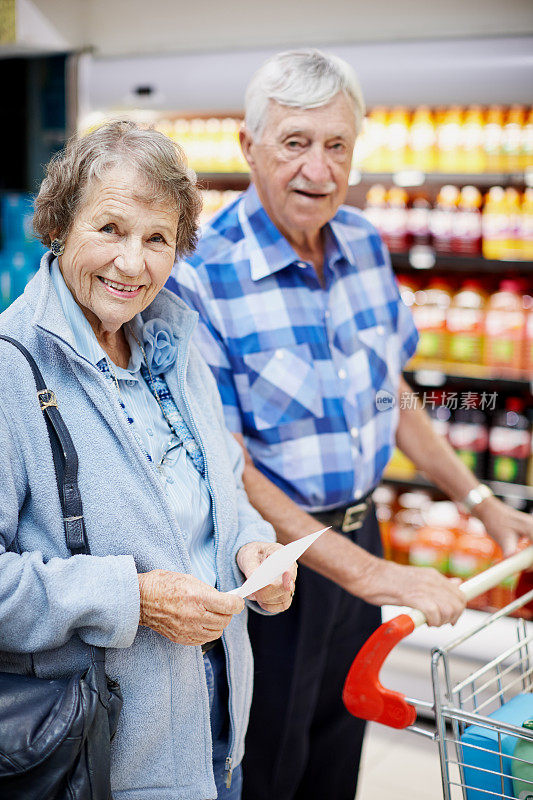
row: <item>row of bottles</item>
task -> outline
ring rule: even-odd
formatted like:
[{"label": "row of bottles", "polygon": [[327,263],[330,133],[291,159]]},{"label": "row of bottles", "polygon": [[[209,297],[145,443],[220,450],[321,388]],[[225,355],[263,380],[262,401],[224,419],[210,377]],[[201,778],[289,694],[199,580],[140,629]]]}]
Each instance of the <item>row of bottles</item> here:
[{"label": "row of bottles", "polygon": [[515,105],[508,108],[496,105],[485,108],[477,105],[464,108],[459,106],[432,109],[427,106],[421,106],[411,111],[405,107],[376,107],[368,114],[354,152],[354,166],[372,172],[389,172],[413,167],[426,172],[438,171],[455,173],[464,171],[469,173],[524,170],[533,165],[533,111],[531,107]]},{"label": "row of bottles", "polygon": [[[467,172],[471,173],[521,171],[533,165],[533,108],[520,105],[483,107],[474,105],[467,107],[453,106],[432,109],[426,105],[410,110],[403,106],[394,108],[376,107],[369,112],[355,146],[353,161],[354,167],[372,172],[390,172],[412,167],[427,172]],[[248,168],[240,149],[238,136],[243,117],[236,116],[181,118],[159,117],[154,126],[185,148],[192,169],[202,172],[247,172]]]},{"label": "row of bottles", "polygon": [[190,167],[196,171],[203,172],[248,172],[248,167],[240,149],[239,138],[239,130],[243,120],[236,117],[210,118],[199,118],[160,119],[155,125],[156,129],[167,135],[184,149],[187,156]]},{"label": "row of bottles", "polygon": [[[385,557],[400,563],[434,568],[448,576],[467,580],[503,558],[500,548],[487,534],[481,522],[475,518],[464,516],[453,502],[434,502],[429,491],[418,490],[398,493],[392,486],[382,485],[375,490],[373,497],[380,525]],[[472,600],[468,607],[490,611],[501,608],[515,599],[519,575],[513,575],[498,586]],[[519,548],[529,546],[529,540],[521,540]]]},{"label": "row of bottles", "polygon": [[441,188],[433,206],[426,194],[420,192],[410,195],[403,189],[398,187],[387,188],[381,184],[371,186],[366,196],[365,216],[374,224],[391,252],[404,252],[413,246],[432,246],[437,253],[476,256],[481,254],[488,259],[533,260],[533,188],[528,188],[522,194],[513,188],[492,187],[484,196],[475,186],[467,185],[461,189],[454,185],[446,185]]},{"label": "row of bottles", "polygon": [[488,367],[496,373],[511,369],[524,371],[525,376],[533,374],[533,287],[527,279],[503,279],[492,294],[485,287],[487,282],[468,278],[457,287],[447,278],[434,278],[425,286],[409,276],[398,276],[401,297],[411,310],[420,336],[416,353],[411,366],[418,366],[428,362],[444,362],[448,364],[464,364]]},{"label": "row of bottles", "polygon": [[[531,406],[524,397],[507,397],[503,402],[496,392],[482,393],[433,390],[417,394],[417,406],[425,408],[437,433],[449,442],[462,462],[480,479],[522,485],[533,485],[533,418]],[[387,475],[392,478],[410,480],[416,476],[416,467],[399,451],[395,451],[387,469]]]}]

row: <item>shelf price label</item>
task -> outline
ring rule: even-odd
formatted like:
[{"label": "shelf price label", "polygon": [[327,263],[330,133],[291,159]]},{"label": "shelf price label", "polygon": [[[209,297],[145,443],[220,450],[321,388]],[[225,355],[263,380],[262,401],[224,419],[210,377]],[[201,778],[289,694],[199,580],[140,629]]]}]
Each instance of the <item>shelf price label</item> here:
[{"label": "shelf price label", "polygon": [[436,259],[435,251],[431,247],[424,245],[416,245],[410,249],[408,257],[410,265],[415,269],[426,270],[435,267]]}]

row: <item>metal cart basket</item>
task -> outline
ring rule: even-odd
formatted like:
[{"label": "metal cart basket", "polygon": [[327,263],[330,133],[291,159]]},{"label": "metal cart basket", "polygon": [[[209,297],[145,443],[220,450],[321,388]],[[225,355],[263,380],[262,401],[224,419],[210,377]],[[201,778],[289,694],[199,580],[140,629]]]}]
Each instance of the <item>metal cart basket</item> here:
[{"label": "metal cart basket", "polygon": [[[533,600],[533,589],[443,647],[432,650],[431,669],[434,703],[417,700],[383,687],[379,681],[379,670],[393,646],[425,621],[419,611],[409,611],[383,624],[367,642],[357,656],[347,677],[343,697],[347,709],[356,716],[377,721],[395,728],[405,728],[435,740],[439,749],[444,800],[533,800],[533,731],[521,726],[524,719],[533,718],[533,624],[521,618],[511,619],[517,636],[501,645],[501,619],[513,615]],[[469,599],[498,584],[502,578],[533,564],[533,546],[464,583],[461,588]],[[489,639],[495,658],[472,670],[472,663],[453,656],[467,643],[470,651],[475,650],[477,639]],[[434,712],[436,729],[429,730],[416,724],[417,710]],[[513,703],[528,710],[518,724],[507,722],[505,717]],[[519,785],[512,777],[521,772]]]}]

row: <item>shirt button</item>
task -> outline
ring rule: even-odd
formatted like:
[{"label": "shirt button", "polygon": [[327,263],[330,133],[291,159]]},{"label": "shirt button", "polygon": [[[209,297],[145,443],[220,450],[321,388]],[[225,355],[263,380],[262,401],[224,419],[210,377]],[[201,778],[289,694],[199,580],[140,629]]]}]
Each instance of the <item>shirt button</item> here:
[{"label": "shirt button", "polygon": [[136,386],[135,385],[136,381],[127,379],[129,380],[126,380],[126,385],[130,387]]},{"label": "shirt button", "polygon": [[385,331],[385,329],[383,325],[378,325],[376,328],[376,333],[377,331],[378,335],[384,335]]},{"label": "shirt button", "polygon": [[346,379],[347,375],[346,370],[342,368],[340,370],[339,368],[338,375],[339,379],[343,380]]},{"label": "shirt button", "polygon": [[297,262],[297,266],[301,268],[306,268],[307,264],[305,262],[299,261],[301,262]]},{"label": "shirt button", "polygon": [[174,478],[170,476],[169,475],[166,480],[168,484],[173,484],[174,482]]},{"label": "shirt button", "polygon": [[152,437],[154,434],[153,435],[153,430],[150,428],[146,428],[146,432],[148,436]]},{"label": "shirt button", "polygon": [[284,354],[283,350],[279,349],[278,348],[275,352],[275,357],[280,360],[284,358]]},{"label": "shirt button", "polygon": [[352,427],[351,429],[350,427],[350,435],[351,435],[353,439],[357,439],[359,435],[359,432],[357,428],[356,427]]}]

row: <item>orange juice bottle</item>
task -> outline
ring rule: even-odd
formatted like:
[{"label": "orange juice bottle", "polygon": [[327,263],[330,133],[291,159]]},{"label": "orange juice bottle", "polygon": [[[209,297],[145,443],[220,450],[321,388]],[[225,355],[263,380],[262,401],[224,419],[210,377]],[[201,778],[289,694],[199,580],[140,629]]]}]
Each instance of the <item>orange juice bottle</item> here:
[{"label": "orange juice bottle", "polygon": [[515,280],[507,279],[501,282],[498,291],[491,296],[486,304],[485,327],[485,363],[489,366],[495,368],[508,367],[521,370],[526,329],[526,316],[521,291],[521,284]]},{"label": "orange juice bottle", "polygon": [[528,187],[523,194],[521,219],[520,244],[521,258],[529,261],[533,261],[533,187]]},{"label": "orange juice bottle", "polygon": [[431,216],[431,204],[428,198],[423,194],[419,194],[412,199],[411,207],[408,212],[408,224],[409,234],[412,246],[429,246],[431,242],[430,220]]},{"label": "orange juice bottle", "polygon": [[382,484],[376,488],[373,493],[372,497],[376,510],[376,515],[378,520],[383,549],[383,554],[385,559],[391,560],[392,553],[391,544],[391,534],[392,522],[396,505],[396,492],[392,487]]},{"label": "orange juice bottle", "polygon": [[430,217],[430,228],[432,237],[433,245],[436,251],[442,253],[452,253],[453,225],[460,193],[458,187],[453,185],[444,185],[438,193],[435,207],[432,209]]},{"label": "orange juice bottle", "polygon": [[505,199],[507,218],[507,234],[502,257],[509,259],[520,259],[522,253],[521,240],[522,218],[522,211],[521,194],[514,187],[508,187],[505,191]]},{"label": "orange juice bottle", "polygon": [[385,219],[387,212],[387,189],[381,184],[376,184],[371,186],[366,195],[366,205],[364,211],[365,217],[374,225],[381,236],[383,236]]},{"label": "orange juice bottle", "polygon": [[509,109],[502,133],[502,143],[503,165],[504,169],[511,171],[520,169],[522,160],[522,153],[526,110],[524,106],[518,105],[514,105]]},{"label": "orange juice bottle", "polygon": [[462,107],[457,106],[452,106],[446,110],[437,128],[438,167],[441,172],[460,172],[461,162],[460,152],[461,148],[463,113]]},{"label": "orange juice bottle", "polygon": [[410,119],[408,109],[402,106],[398,106],[391,109],[388,122],[387,131],[387,149],[389,154],[391,171],[400,170],[406,167],[408,163],[408,150],[409,128]]},{"label": "orange juice bottle", "polygon": [[397,275],[396,278],[398,285],[401,298],[404,304],[410,309],[415,304],[415,293],[419,290],[420,286],[419,282],[410,276],[404,275]]},{"label": "orange juice bottle", "polygon": [[446,354],[446,315],[451,302],[452,292],[450,284],[443,279],[435,278],[430,283],[426,289],[415,292],[415,304],[411,307],[414,321],[419,333],[419,341],[416,355],[417,359],[433,361],[440,361],[444,359]]},{"label": "orange juice bottle", "polygon": [[503,158],[502,145],[504,118],[504,110],[502,106],[498,105],[491,105],[487,111],[484,132],[483,144],[485,155],[486,170],[490,172],[503,169]]},{"label": "orange juice bottle", "polygon": [[390,160],[387,145],[387,134],[389,115],[388,111],[385,107],[377,106],[370,111],[367,117],[366,135],[368,136],[369,144],[367,152],[364,159],[363,165],[365,169],[371,172],[385,172],[390,171]]},{"label": "orange juice bottle", "polygon": [[485,151],[483,145],[484,123],[484,116],[483,109],[478,105],[474,105],[467,108],[462,125],[461,160],[461,171],[473,173],[482,172],[485,168]]},{"label": "orange juice bottle", "polygon": [[[523,300],[526,317],[524,350],[523,361],[523,368],[527,376],[533,375],[533,296],[529,294],[524,296]],[[533,481],[531,481],[531,485],[533,485]]]},{"label": "orange juice bottle", "polygon": [[397,563],[405,565],[409,564],[409,553],[411,545],[415,538],[418,530],[422,526],[423,521],[419,511],[408,509],[400,509],[396,514],[391,525],[390,532],[390,551],[391,559]]},{"label": "orange juice bottle", "polygon": [[398,507],[393,519],[390,530],[391,559],[404,565],[409,563],[409,550],[419,528],[423,526],[424,522],[422,511],[427,508],[431,501],[427,492],[419,491],[401,493],[397,500]]},{"label": "orange juice bottle", "polygon": [[482,195],[475,186],[466,186],[461,189],[457,207],[457,213],[453,216],[452,229],[452,248],[454,252],[467,255],[478,255],[481,251],[481,239],[482,235],[481,222],[481,215]]},{"label": "orange juice bottle", "polygon": [[[491,604],[495,609],[501,609],[518,598],[516,592],[520,576],[519,572],[503,580],[501,584],[496,587],[490,592]],[[519,540],[517,547],[517,551],[521,551],[527,548],[531,544],[530,540],[524,537]],[[496,561],[502,560],[502,554],[500,548],[497,548]]]},{"label": "orange juice bottle", "polygon": [[452,551],[455,541],[455,537],[454,532],[443,527],[425,526],[418,531],[410,546],[409,555],[409,563],[414,566],[432,567],[444,574],[448,574],[450,552]]},{"label": "orange juice bottle", "polygon": [[502,187],[497,186],[491,187],[485,198],[485,202],[482,213],[482,253],[484,258],[489,259],[501,259],[505,251],[506,244],[508,237],[509,225],[505,192]]},{"label": "orange juice bottle", "polygon": [[520,169],[526,169],[533,166],[533,107],[530,107],[528,111],[523,129],[522,148],[520,159]]},{"label": "orange juice bottle", "polygon": [[[495,542],[487,535],[481,522],[472,516],[466,524],[466,530],[457,536],[453,549],[450,555],[449,568],[450,576],[459,578],[464,581],[489,568],[495,558],[497,550]],[[468,602],[469,607],[487,611],[491,603],[490,590]]]},{"label": "orange juice bottle", "polygon": [[405,252],[408,248],[409,240],[408,217],[408,195],[406,191],[399,187],[392,187],[387,194],[387,210],[384,212],[382,233],[384,241],[391,252]]},{"label": "orange juice bottle", "polygon": [[189,166],[194,169],[193,163],[192,163],[194,152],[191,152],[191,144],[190,121],[187,119],[179,118],[174,121],[172,126],[172,130],[168,132],[169,137],[179,144],[182,147],[186,154],[189,162]]},{"label": "orange juice bottle", "polygon": [[444,574],[448,574],[449,564],[449,557],[454,545],[456,536],[459,530],[460,518],[456,505],[447,501],[434,503],[423,511],[424,526],[419,529],[411,545],[409,555],[409,563],[416,566],[433,567]]},{"label": "orange juice bottle", "polygon": [[414,111],[409,132],[409,160],[412,167],[427,172],[435,171],[436,165],[436,132],[435,123],[432,111],[428,106],[419,106]]},{"label": "orange juice bottle", "polygon": [[485,323],[485,308],[487,296],[480,281],[472,280],[467,280],[462,285],[460,289],[453,297],[446,314],[447,346],[447,360],[457,363],[464,363],[483,364],[483,358]]}]

